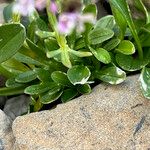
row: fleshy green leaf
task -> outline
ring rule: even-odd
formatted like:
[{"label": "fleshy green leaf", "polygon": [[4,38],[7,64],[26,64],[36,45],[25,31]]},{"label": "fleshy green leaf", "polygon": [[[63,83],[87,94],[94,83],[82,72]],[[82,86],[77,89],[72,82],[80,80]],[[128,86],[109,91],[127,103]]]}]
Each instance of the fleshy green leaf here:
[{"label": "fleshy green leaf", "polygon": [[59,49],[58,43],[57,43],[56,39],[52,38],[48,38],[50,39],[46,39],[44,40],[46,48],[47,48],[47,52],[52,51]]},{"label": "fleshy green leaf", "polygon": [[99,44],[113,37],[114,33],[111,29],[103,28],[96,28],[91,31],[90,32],[88,37],[89,39],[90,44],[97,45],[95,44]]},{"label": "fleshy green leaf", "polygon": [[7,24],[0,26],[0,63],[1,63],[7,60],[11,57],[16,53],[17,53],[17,52],[23,44],[25,39],[25,31],[24,27],[20,24]]},{"label": "fleshy green leaf", "polygon": [[46,65],[41,62],[37,60],[32,58],[29,56],[23,55],[25,54],[18,53],[16,54],[15,55],[13,58],[20,62],[28,64],[30,64],[38,66],[44,66]]},{"label": "fleshy green leaf", "polygon": [[54,88],[45,93],[40,96],[40,102],[44,104],[48,104],[54,102],[55,101],[62,95],[63,91],[60,90],[60,87],[54,87]]},{"label": "fleshy green leaf", "polygon": [[[20,48],[19,53],[24,55],[27,56],[27,57],[37,61],[44,65],[44,64],[47,65],[48,63],[47,59],[48,61],[48,59],[45,54],[43,52],[40,56],[40,54],[37,52],[35,52],[39,49],[35,50],[34,50],[30,48],[26,45],[27,46],[24,45]],[[45,55],[43,56],[42,57],[43,54]]]},{"label": "fleshy green leaf", "polygon": [[117,48],[116,50],[120,52],[121,53],[125,54],[126,55],[130,55],[135,53],[135,48],[133,43],[127,40],[125,40],[121,41],[121,42]]},{"label": "fleshy green leaf", "polygon": [[74,66],[68,70],[67,74],[68,78],[73,85],[80,84],[85,84],[88,80],[91,74],[90,69],[89,71],[88,67],[84,66],[75,65],[77,66]]},{"label": "fleshy green leaf", "polygon": [[111,84],[116,84],[114,85],[122,83],[126,78],[126,73],[119,68],[115,66],[111,66],[113,67],[108,67],[104,68],[101,70],[96,72],[96,78],[97,78],[103,81]]},{"label": "fleshy green leaf", "polygon": [[149,59],[143,58],[145,59],[141,60],[138,58],[134,58],[133,56],[121,54],[122,53],[118,53],[116,56],[116,60],[119,66],[123,69],[127,71],[136,71],[141,69],[146,65],[149,63]]},{"label": "fleshy green leaf", "polygon": [[37,74],[33,71],[29,71],[22,73],[18,75],[15,79],[15,81],[19,82],[20,83],[25,83],[35,80],[37,78]]},{"label": "fleshy green leaf", "polygon": [[25,84],[18,83],[16,82],[14,77],[9,79],[8,79],[5,84],[7,88],[8,87],[14,88],[23,86]]},{"label": "fleshy green leaf", "polygon": [[72,86],[72,85],[69,80],[66,73],[60,71],[56,71],[52,73],[51,76],[54,82],[55,82],[64,86]]},{"label": "fleshy green leaf", "polygon": [[36,72],[37,76],[38,79],[44,82],[48,82],[52,81],[51,76],[51,72],[47,70],[40,68],[36,68],[35,67],[34,72]]},{"label": "fleshy green leaf", "polygon": [[95,26],[93,27],[96,28],[104,28],[113,29],[115,25],[115,20],[113,16],[112,15],[108,15],[104,17],[103,17],[99,20],[97,22]]},{"label": "fleshy green leaf", "polygon": [[27,36],[31,41],[35,42],[35,32],[37,27],[36,20],[34,20],[28,25],[27,32]]},{"label": "fleshy green leaf", "polygon": [[27,94],[33,95],[38,94],[44,93],[45,92],[57,86],[55,83],[51,82],[48,83],[47,81],[47,83],[43,83],[35,85],[32,85],[26,88],[24,92]]},{"label": "fleshy green leaf", "polygon": [[75,43],[75,50],[81,49],[85,47],[85,45],[86,47],[85,42],[83,38],[81,38],[77,39],[77,41]]},{"label": "fleshy green leaf", "polygon": [[111,55],[110,57],[109,52],[102,48],[99,48],[95,50],[92,48],[90,48],[91,51],[94,55],[99,61],[105,63],[103,64],[107,64],[111,62]]},{"label": "fleshy green leaf", "polygon": [[112,39],[105,44],[103,48],[107,50],[108,51],[110,51],[117,47],[121,40],[117,38],[113,39]]},{"label": "fleshy green leaf", "polygon": [[42,39],[44,39],[50,37],[54,37],[55,35],[55,33],[53,32],[44,31],[38,30],[37,32],[36,30],[36,35],[40,37]]},{"label": "fleshy green leaf", "polygon": [[46,61],[46,56],[43,50],[30,40],[28,39],[26,40],[29,47],[35,54],[36,52],[36,56],[37,54],[41,59],[45,59]]},{"label": "fleshy green leaf", "polygon": [[150,99],[150,68],[148,68],[144,67],[140,76],[140,83],[143,95],[147,98]]},{"label": "fleshy green leaf", "polygon": [[14,74],[23,73],[21,72],[27,71],[30,69],[25,65],[22,63],[21,63],[13,58],[12,58],[6,61],[1,64],[2,66],[3,67],[10,72]]},{"label": "fleshy green leaf", "polygon": [[61,52],[59,48],[58,50],[48,51],[47,54],[46,54],[48,58],[51,58],[56,56],[60,54]]},{"label": "fleshy green leaf", "polygon": [[92,56],[92,53],[91,52],[83,51],[77,51],[70,49],[69,52],[79,57],[87,57]]},{"label": "fleshy green leaf", "polygon": [[69,101],[75,97],[76,95],[77,97],[78,91],[77,93],[76,89],[67,89],[66,91],[65,89],[61,97],[61,101],[64,103]]},{"label": "fleshy green leaf", "polygon": [[89,84],[85,84],[83,85],[78,85],[77,89],[79,93],[83,94],[87,94],[91,93],[91,88]]}]

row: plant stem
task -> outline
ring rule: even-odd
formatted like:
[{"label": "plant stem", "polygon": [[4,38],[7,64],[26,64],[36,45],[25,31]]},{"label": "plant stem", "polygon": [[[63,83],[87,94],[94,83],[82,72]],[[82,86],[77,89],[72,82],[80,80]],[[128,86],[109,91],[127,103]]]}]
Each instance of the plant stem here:
[{"label": "plant stem", "polygon": [[0,96],[7,96],[16,95],[24,93],[24,88],[25,90],[26,86],[20,86],[22,87],[10,88],[5,87],[0,89]]},{"label": "plant stem", "polygon": [[49,0],[47,0],[47,4],[46,8],[48,16],[49,23],[50,23],[52,28],[55,33],[55,36],[59,46],[60,46],[61,54],[61,60],[64,65],[69,68],[71,68],[71,64],[68,51],[69,47],[67,43],[65,35],[63,35],[59,34],[57,27],[57,20],[56,15],[51,12],[49,8],[49,7],[51,3],[51,1]]},{"label": "plant stem", "polygon": [[64,35],[60,35],[57,29],[57,20],[56,15],[51,12],[50,11],[49,7],[51,3],[51,1],[49,0],[47,0],[47,4],[46,8],[48,16],[49,23],[50,23],[52,28],[55,33],[55,36],[58,43],[61,48],[64,48],[66,45],[66,39]]}]

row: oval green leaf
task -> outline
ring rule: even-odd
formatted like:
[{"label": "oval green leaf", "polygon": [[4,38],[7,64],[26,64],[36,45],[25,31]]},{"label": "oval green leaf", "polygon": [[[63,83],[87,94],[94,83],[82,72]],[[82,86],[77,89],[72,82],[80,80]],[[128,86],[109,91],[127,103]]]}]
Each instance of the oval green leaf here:
[{"label": "oval green leaf", "polygon": [[37,60],[32,58],[33,57],[27,56],[25,55],[18,52],[18,53],[15,54],[13,58],[20,62],[24,63],[29,65],[30,64],[38,66],[44,66],[46,65],[41,62]]},{"label": "oval green leaf", "polygon": [[150,99],[150,68],[148,68],[144,67],[140,76],[140,83],[143,95],[147,98]]},{"label": "oval green leaf", "polygon": [[108,16],[103,17],[97,21],[96,26],[95,24],[95,28],[106,28],[113,29],[115,25],[115,21],[114,16],[110,15],[106,15]]},{"label": "oval green leaf", "polygon": [[99,48],[95,50],[92,48],[90,48],[91,51],[97,59],[101,62],[105,64],[107,64],[111,62],[111,57],[109,53],[109,52],[102,48]]},{"label": "oval green leaf", "polygon": [[97,45],[95,44],[99,44],[113,37],[114,36],[114,32],[110,29],[104,28],[95,28],[94,30],[90,31],[89,35],[88,36],[90,44]]},{"label": "oval green leaf", "polygon": [[60,71],[56,71],[52,73],[51,76],[52,80],[57,83],[64,86],[72,86],[72,85],[69,80],[66,73]]},{"label": "oval green leaf", "polygon": [[121,42],[118,46],[118,48],[116,48],[117,51],[126,55],[130,55],[135,53],[135,47],[133,43],[127,40],[125,40],[121,41]]},{"label": "oval green leaf", "polygon": [[36,79],[37,78],[37,74],[33,71],[29,71],[22,73],[18,75],[15,79],[16,82],[23,83],[27,83],[32,81]]},{"label": "oval green leaf", "polygon": [[35,68],[33,71],[37,74],[37,78],[41,81],[45,82],[49,82],[52,81],[51,76],[51,72],[48,70],[47,70],[40,68]]},{"label": "oval green leaf", "polygon": [[118,46],[121,40],[117,38],[113,39],[112,39],[105,44],[103,48],[107,50],[107,51],[111,51],[112,50]]},{"label": "oval green leaf", "polygon": [[46,49],[48,50],[46,51],[53,51],[59,49],[59,46],[56,40],[57,39],[51,38],[47,39],[44,40]]},{"label": "oval green leaf", "polygon": [[26,88],[24,92],[25,93],[30,95],[34,95],[43,93],[57,86],[57,84],[53,82],[48,82],[50,83],[46,82],[48,83],[43,83],[35,85],[32,85]]},{"label": "oval green leaf", "polygon": [[17,54],[17,52],[23,44],[25,39],[25,28],[20,24],[6,24],[1,26],[0,27],[0,63],[1,63],[7,60],[12,57],[16,52]]},{"label": "oval green leaf", "polygon": [[53,32],[44,31],[38,30],[37,32],[36,30],[36,35],[40,37],[42,39],[48,38],[51,37],[55,37],[55,33]]},{"label": "oval green leaf", "polygon": [[56,56],[61,53],[60,49],[57,49],[59,50],[49,51],[47,52],[46,55],[48,58],[51,58]]},{"label": "oval green leaf", "polygon": [[18,61],[13,58],[10,58],[10,59],[6,61],[1,64],[2,66],[3,67],[10,72],[14,74],[18,74],[29,70],[29,68],[24,64]]},{"label": "oval green leaf", "polygon": [[5,84],[7,88],[8,87],[14,88],[23,86],[25,84],[18,83],[16,82],[14,77],[9,79],[8,79]]},{"label": "oval green leaf", "polygon": [[134,58],[134,57],[130,55],[126,55],[119,53],[117,54],[116,55],[116,60],[118,64],[123,70],[130,71],[136,71],[141,69],[146,65],[149,63],[149,59],[143,58],[145,59],[141,60],[138,58]]},{"label": "oval green leaf", "polygon": [[77,88],[78,92],[82,94],[87,94],[91,93],[91,88],[89,84],[85,84],[83,85],[79,85]]},{"label": "oval green leaf", "polygon": [[56,87],[52,89],[45,93],[40,96],[40,102],[43,104],[49,104],[55,101],[62,95],[63,91],[60,90],[60,87]]},{"label": "oval green leaf", "polygon": [[110,66],[112,67],[107,67],[99,71],[97,71],[95,75],[97,76],[95,77],[103,81],[111,84],[116,84],[114,85],[122,83],[126,78],[126,73],[119,68],[115,66]]},{"label": "oval green leaf", "polygon": [[68,90],[64,90],[63,94],[61,96],[61,101],[64,103],[69,101],[75,97],[75,95],[76,97],[78,93],[76,89],[66,89]]},{"label": "oval green leaf", "polygon": [[72,53],[72,54],[77,56],[78,57],[87,57],[92,56],[92,53],[87,51],[78,51],[70,49],[69,52]]},{"label": "oval green leaf", "polygon": [[68,70],[67,74],[68,78],[73,85],[81,84],[85,84],[88,80],[91,74],[90,69],[89,71],[88,67],[84,66],[75,65],[77,66],[74,66]]}]

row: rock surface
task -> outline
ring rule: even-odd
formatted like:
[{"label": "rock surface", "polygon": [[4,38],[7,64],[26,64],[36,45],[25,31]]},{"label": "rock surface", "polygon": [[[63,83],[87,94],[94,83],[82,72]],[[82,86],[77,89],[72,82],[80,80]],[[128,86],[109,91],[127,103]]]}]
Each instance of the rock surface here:
[{"label": "rock surface", "polygon": [[111,86],[106,84],[101,84],[94,88],[93,92],[91,94],[82,96],[68,103],[59,105],[54,109],[50,111],[45,111],[24,116],[17,118],[13,124],[13,132],[16,139],[16,144],[20,150],[150,150],[150,102],[142,96],[139,86],[138,80],[139,76],[132,76],[127,79],[123,84],[115,86]]},{"label": "rock surface", "polygon": [[0,150],[13,150],[14,138],[12,133],[12,129],[11,126],[12,122],[10,120],[1,109],[0,112]]},{"label": "rock surface", "polygon": [[31,99],[27,96],[25,95],[22,95],[18,96],[8,99],[6,102],[3,110],[7,116],[8,116],[13,120],[17,117],[22,115],[23,114],[27,113],[30,100]]}]

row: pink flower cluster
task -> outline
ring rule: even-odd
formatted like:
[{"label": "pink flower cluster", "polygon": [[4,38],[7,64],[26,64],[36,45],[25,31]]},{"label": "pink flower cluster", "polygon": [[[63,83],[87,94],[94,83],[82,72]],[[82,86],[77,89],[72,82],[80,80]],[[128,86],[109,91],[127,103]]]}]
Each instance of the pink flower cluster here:
[{"label": "pink flower cluster", "polygon": [[24,16],[26,16],[32,13],[33,13],[34,9],[34,0],[17,0],[13,7],[13,12],[15,13],[19,13]]},{"label": "pink flower cluster", "polygon": [[77,12],[73,12],[75,13],[64,13],[59,16],[58,27],[59,32],[63,34],[68,34],[72,33],[72,32],[76,27],[77,32],[83,32],[85,28],[84,25],[86,23],[90,23],[94,24],[95,23],[95,19],[94,15],[90,14],[91,13],[87,14],[81,14]]},{"label": "pink flower cluster", "polygon": [[[16,13],[20,13],[21,15],[26,16],[32,14],[34,12],[35,8],[39,10],[43,10],[46,6],[46,0],[17,0],[13,7],[13,12]],[[52,0],[51,3],[50,7],[50,11],[52,11],[54,13],[58,12],[57,11],[57,6],[54,0]]]},{"label": "pink flower cluster", "polygon": [[[66,35],[70,34],[76,27],[77,32],[83,32],[85,27],[84,26],[85,23],[93,23],[95,22],[95,18],[94,15],[90,14],[79,14],[81,13],[74,11],[76,12],[65,12],[59,15],[58,20],[57,28],[60,33]],[[13,12],[15,13],[19,13],[24,16],[26,16],[32,14],[34,12],[35,8],[39,10],[41,10],[45,8],[46,6],[46,0],[17,0],[15,4],[14,3]],[[58,8],[56,4],[55,0],[51,0],[51,2],[49,8],[50,8],[49,10],[54,14],[56,14],[58,12]]]}]

